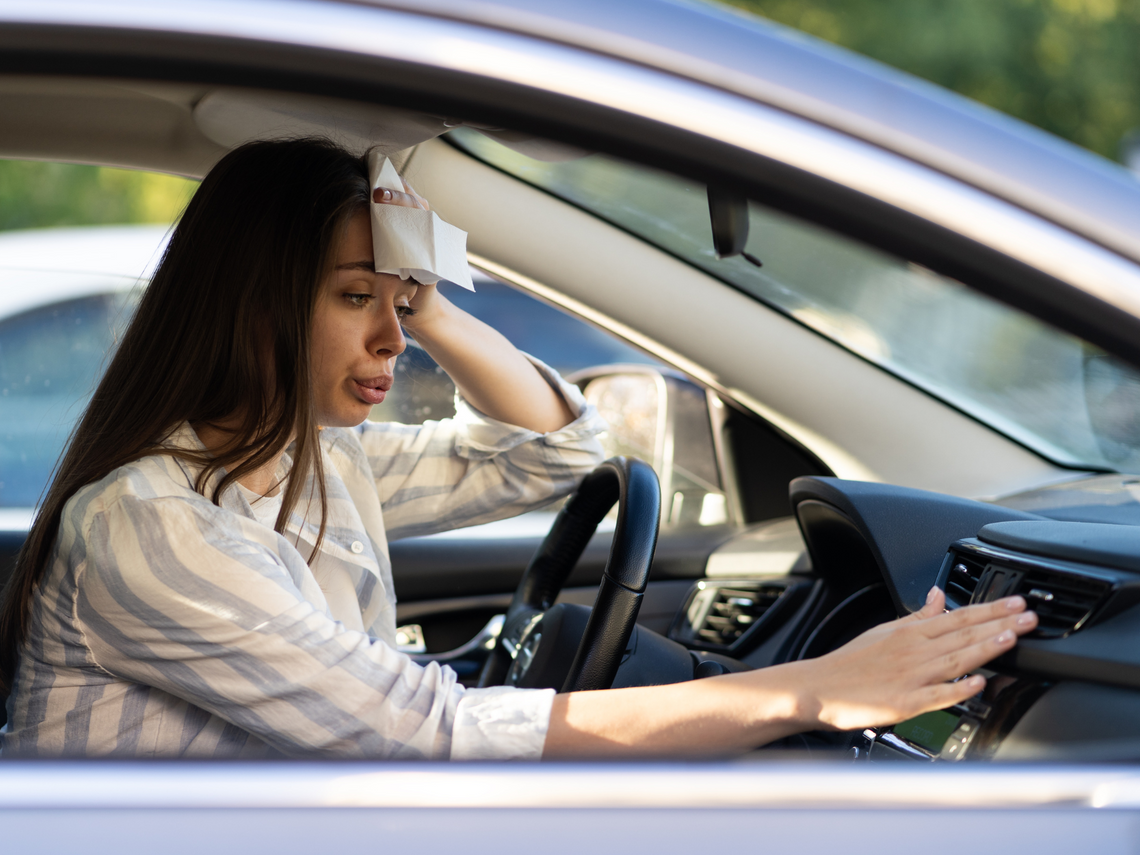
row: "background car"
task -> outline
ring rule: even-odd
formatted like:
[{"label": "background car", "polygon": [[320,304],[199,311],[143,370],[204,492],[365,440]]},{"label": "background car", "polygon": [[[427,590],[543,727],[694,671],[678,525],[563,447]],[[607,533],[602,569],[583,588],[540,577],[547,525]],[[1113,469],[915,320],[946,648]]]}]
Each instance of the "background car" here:
[{"label": "background car", "polygon": [[[1127,171],[930,87],[777,29],[684,3],[398,3],[105,3],[81,8],[46,0],[33,7],[0,3],[0,37],[11,49],[0,89],[0,153],[201,174],[228,148],[252,137],[324,132],[353,147],[383,143],[441,215],[468,230],[472,265],[623,339],[662,364],[610,369],[581,379],[613,417],[617,445],[650,450],[663,484],[662,531],[636,638],[658,629],[697,663],[732,660],[756,667],[827,652],[863,628],[910,611],[933,582],[948,585],[954,605],[1013,589],[1068,608],[992,670],[991,694],[929,721],[840,736],[816,734],[798,744],[832,757],[911,759],[908,767],[740,764],[441,768],[287,764],[259,767],[4,764],[0,787],[11,845],[42,843],[44,818],[113,807],[83,830],[164,827],[184,849],[241,839],[295,848],[316,836],[374,845],[482,845],[503,827],[568,849],[720,845],[880,851],[1092,847],[1109,851],[1131,847],[1136,769],[1078,764],[1136,758],[1135,527],[1133,409],[1134,369],[1140,357],[1140,186]],[[475,633],[506,607],[539,536],[486,539],[461,534],[392,544],[401,622],[420,627],[428,656],[475,669],[496,641]],[[587,549],[562,596],[571,605],[590,602],[607,558],[604,531]],[[1029,758],[1061,764],[1031,770],[957,759]],[[1061,522],[1117,522],[1110,535]]]},{"label": "background car", "polygon": [[38,503],[67,436],[87,402],[115,341],[129,318],[139,292],[163,252],[167,228],[159,226],[0,232],[0,400],[0,507],[13,518],[19,509],[29,513]]}]

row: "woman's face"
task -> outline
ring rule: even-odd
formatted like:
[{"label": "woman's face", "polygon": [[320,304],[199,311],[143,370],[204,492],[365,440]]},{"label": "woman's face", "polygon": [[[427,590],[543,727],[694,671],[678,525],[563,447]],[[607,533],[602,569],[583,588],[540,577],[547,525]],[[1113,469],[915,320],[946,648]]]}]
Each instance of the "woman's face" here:
[{"label": "woman's face", "polygon": [[366,419],[372,406],[381,402],[392,384],[396,357],[405,349],[405,339],[400,322],[419,286],[412,280],[402,280],[396,275],[375,273],[370,221],[367,211],[361,211],[353,217],[337,250],[335,268],[322,284],[315,312],[312,333],[312,370],[314,395],[319,423],[324,426],[345,427],[358,425]]}]

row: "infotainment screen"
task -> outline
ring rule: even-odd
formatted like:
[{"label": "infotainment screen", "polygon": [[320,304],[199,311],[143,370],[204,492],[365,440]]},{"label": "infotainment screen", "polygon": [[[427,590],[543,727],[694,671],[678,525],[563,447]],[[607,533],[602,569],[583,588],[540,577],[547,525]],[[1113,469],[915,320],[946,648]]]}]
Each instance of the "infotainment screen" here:
[{"label": "infotainment screen", "polygon": [[941,710],[926,713],[905,721],[894,726],[893,731],[899,737],[922,747],[934,754],[938,754],[959,723],[961,717],[960,713]]}]

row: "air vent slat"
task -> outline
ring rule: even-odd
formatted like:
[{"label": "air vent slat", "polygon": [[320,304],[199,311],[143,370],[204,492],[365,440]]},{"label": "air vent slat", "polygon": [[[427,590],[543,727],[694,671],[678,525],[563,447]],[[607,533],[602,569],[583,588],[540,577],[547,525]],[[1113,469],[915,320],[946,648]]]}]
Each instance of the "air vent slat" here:
[{"label": "air vent slat", "polygon": [[1081,606],[1076,604],[1058,607],[1054,604],[1048,604],[1036,603],[1031,605],[1031,608],[1039,614],[1047,614],[1055,616],[1059,618],[1065,617],[1069,617],[1075,620],[1089,611],[1089,606]]},{"label": "air vent slat", "polygon": [[995,560],[986,566],[974,589],[973,599],[980,601],[991,601],[1000,597],[1016,594],[1023,596],[1040,619],[1035,635],[1046,637],[1060,637],[1077,629],[1089,619],[1111,590],[1112,584],[1108,581],[1074,572],[1068,572],[1033,566]]},{"label": "air vent slat", "polygon": [[694,635],[708,646],[729,647],[757,622],[787,590],[783,584],[758,583],[755,587],[736,586],[717,588],[710,604]]},{"label": "air vent slat", "polygon": [[960,604],[970,603],[987,564],[963,553],[953,552],[951,568],[946,584],[946,594],[952,600]]}]

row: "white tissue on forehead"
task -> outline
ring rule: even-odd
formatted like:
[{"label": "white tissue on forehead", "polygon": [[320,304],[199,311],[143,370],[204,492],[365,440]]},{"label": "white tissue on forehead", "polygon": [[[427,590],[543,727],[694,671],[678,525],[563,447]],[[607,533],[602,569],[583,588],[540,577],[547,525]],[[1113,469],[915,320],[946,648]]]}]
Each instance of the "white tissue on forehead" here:
[{"label": "white tissue on forehead", "polygon": [[[474,292],[467,261],[465,232],[445,222],[435,212],[389,204],[370,202],[373,247],[376,272],[399,275],[403,279],[412,278],[424,284],[433,284],[444,278]],[[403,182],[389,159],[376,149],[368,154],[368,166],[372,191],[379,188],[405,193]]]}]

